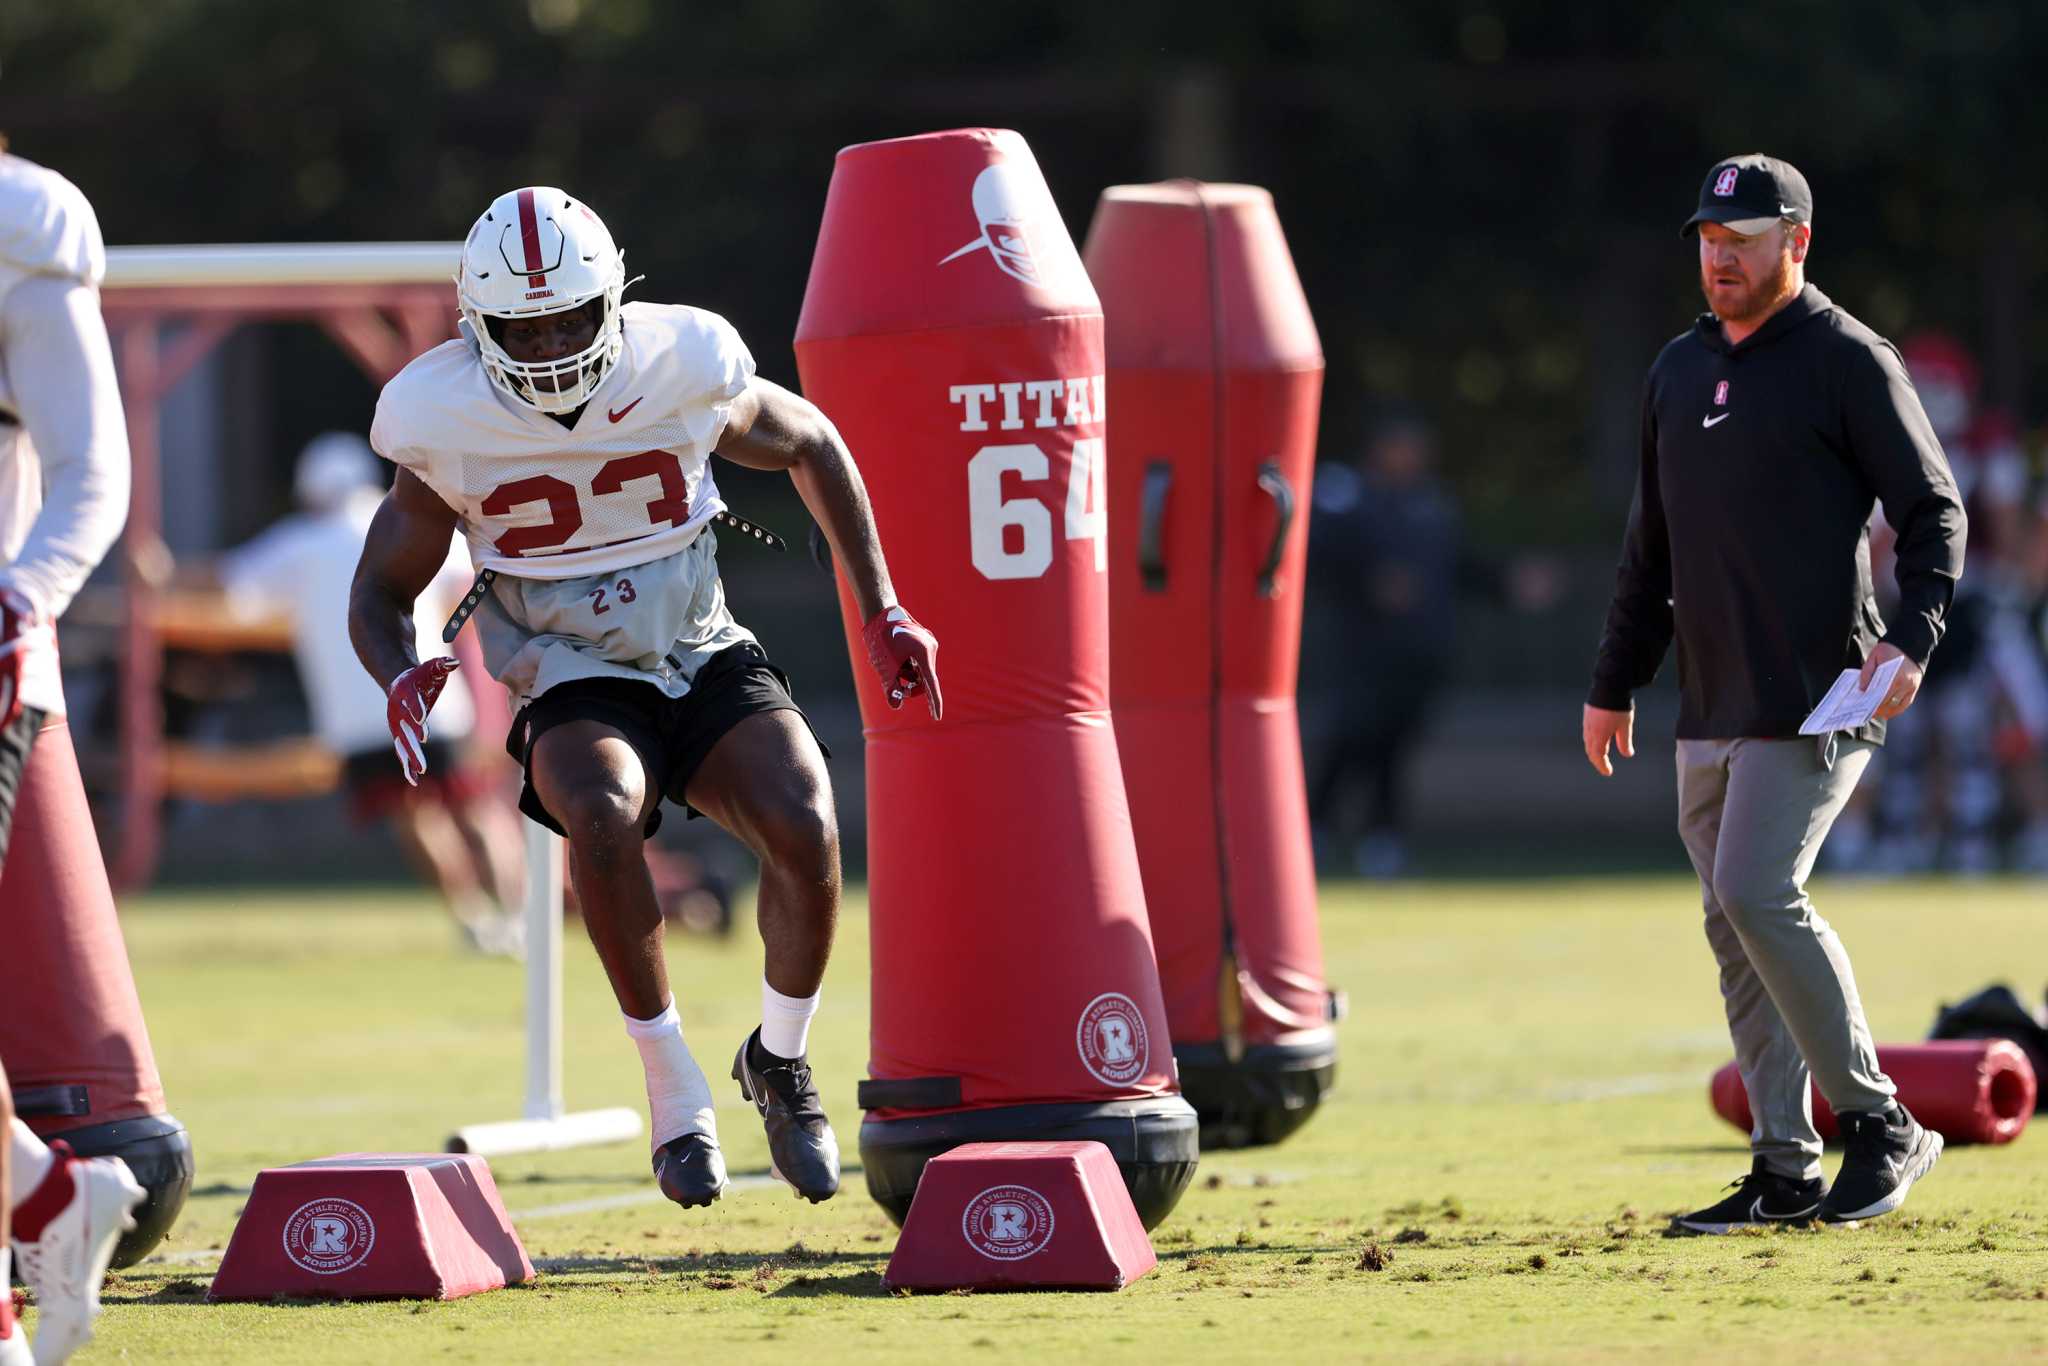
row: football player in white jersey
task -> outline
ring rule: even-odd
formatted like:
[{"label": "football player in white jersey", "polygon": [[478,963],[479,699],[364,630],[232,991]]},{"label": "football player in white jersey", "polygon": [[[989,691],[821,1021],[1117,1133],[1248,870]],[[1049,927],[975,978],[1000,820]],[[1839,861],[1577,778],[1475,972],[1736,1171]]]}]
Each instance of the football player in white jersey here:
[{"label": "football player in white jersey", "polygon": [[756,375],[750,353],[722,317],[690,307],[622,302],[625,268],[608,230],[586,206],[553,187],[528,187],[498,197],[470,230],[456,280],[463,335],[418,357],[383,390],[370,439],[400,469],[364,545],[349,616],[359,657],[389,694],[389,720],[402,767],[417,777],[429,710],[455,660],[417,660],[411,612],[459,526],[480,572],[476,618],[486,663],[511,692],[516,714],[508,749],[525,766],[524,812],[565,836],[582,915],[644,1064],[655,1174],[665,1195],[683,1206],[709,1205],[727,1185],[708,1084],[685,1044],[664,968],[663,922],[642,852],[665,798],[716,821],[751,847],[761,862],[758,921],[765,948],[762,1024],[740,1048],[731,1073],[764,1119],[775,1173],[812,1202],[837,1192],[839,1155],[806,1061],[807,1036],[833,937],[840,887],[839,835],[824,755],[779,671],[725,608],[711,523],[723,510],[708,457],[789,473],[846,573],[863,615],[868,653],[895,705],[922,691],[935,719],[941,712],[934,639],[896,602],[860,474],[833,426],[811,403]]},{"label": "football player in white jersey", "polygon": [[[15,802],[31,747],[45,720],[65,714],[53,624],[119,534],[127,513],[129,469],[125,424],[97,294],[106,259],[96,218],[87,199],[62,176],[8,153],[0,138],[0,867],[4,867]],[[0,1066],[0,1125],[9,1132],[0,1149],[0,1366],[61,1362],[90,1337],[102,1278],[116,1242],[144,1193],[120,1159],[79,1159],[61,1142],[45,1145],[15,1113],[4,1070]],[[35,1290],[40,1317],[33,1357],[6,1290],[11,1261]],[[0,937],[0,1002],[13,1000],[6,991],[12,961]]]}]

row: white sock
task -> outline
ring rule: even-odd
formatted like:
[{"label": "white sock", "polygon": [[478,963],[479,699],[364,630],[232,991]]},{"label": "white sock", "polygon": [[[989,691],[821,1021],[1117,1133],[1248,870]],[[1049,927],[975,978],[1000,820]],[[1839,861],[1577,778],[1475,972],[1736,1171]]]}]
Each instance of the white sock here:
[{"label": "white sock", "polygon": [[16,1206],[41,1184],[54,1162],[54,1154],[19,1117],[14,1117],[10,1127],[10,1201]]},{"label": "white sock", "polygon": [[673,999],[659,1016],[644,1020],[622,1015],[627,1030],[641,1054],[650,1114],[651,1152],[685,1133],[700,1133],[716,1141],[716,1129],[712,1095],[707,1079],[690,1052],[682,1034],[679,1016]]},{"label": "white sock", "polygon": [[821,992],[803,998],[787,996],[777,991],[763,979],[761,1046],[769,1053],[781,1058],[794,1059],[805,1056],[810,1022],[818,1010]]}]

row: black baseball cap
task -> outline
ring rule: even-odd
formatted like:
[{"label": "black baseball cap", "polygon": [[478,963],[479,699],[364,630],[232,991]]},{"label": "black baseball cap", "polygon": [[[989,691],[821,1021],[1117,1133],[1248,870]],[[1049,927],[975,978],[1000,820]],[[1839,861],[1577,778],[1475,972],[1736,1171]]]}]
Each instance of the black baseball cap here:
[{"label": "black baseball cap", "polygon": [[1681,236],[1691,236],[1702,222],[1718,223],[1750,236],[1783,219],[1802,224],[1811,223],[1812,195],[1805,177],[1789,163],[1760,153],[1724,158],[1709,171],[1701,187],[1698,210],[1681,228]]}]

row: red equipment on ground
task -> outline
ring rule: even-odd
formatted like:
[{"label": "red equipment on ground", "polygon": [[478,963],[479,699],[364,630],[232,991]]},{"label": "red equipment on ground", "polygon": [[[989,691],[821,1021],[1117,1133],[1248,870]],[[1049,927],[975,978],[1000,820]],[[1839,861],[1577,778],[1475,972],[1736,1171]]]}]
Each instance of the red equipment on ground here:
[{"label": "red equipment on ground", "polygon": [[1324,363],[1317,334],[1268,193],[1256,187],[1177,181],[1106,189],[1091,227],[1084,257],[1104,303],[1108,365],[1117,418],[1110,435],[1111,676],[1116,730],[1181,1083],[1202,1119],[1204,1147],[1277,1142],[1305,1122],[1334,1080],[1334,998],[1325,983],[1295,693],[1302,618],[1307,519]]},{"label": "red equipment on ground", "polygon": [[860,1147],[870,1193],[900,1223],[926,1160],[965,1141],[1097,1138],[1110,1146],[1148,1228],[1165,1216],[1193,1176],[1196,1116],[1178,1094],[1109,707],[1103,480],[1104,387],[1101,310],[1028,147],[1017,133],[976,128],[848,147],[838,155],[795,343],[804,392],[837,424],[859,462],[902,603],[937,635],[946,714],[935,723],[920,696],[891,711],[864,656],[861,613],[841,579],[841,602],[866,734],[873,1017]]},{"label": "red equipment on ground", "polygon": [[208,1294],[211,1300],[263,1300],[279,1295],[327,1298],[412,1298],[448,1300],[531,1280],[535,1273],[506,1213],[485,1159],[474,1155],[354,1153],[260,1171]]},{"label": "red equipment on ground", "polygon": [[132,1229],[117,1243],[112,1266],[132,1266],[160,1242],[184,1205],[194,1173],[191,1143],[181,1123],[169,1116],[66,719],[53,717],[40,731],[24,768],[4,871],[0,869],[0,943],[6,944],[6,1008],[0,1011],[0,1060],[4,1060],[17,1111],[41,1138],[63,1138],[82,1156],[121,1156],[147,1193]]},{"label": "red equipment on ground", "polygon": [[883,1282],[894,1290],[1014,1289],[1120,1289],[1156,1266],[1156,1255],[1108,1149],[1099,1142],[967,1143],[928,1162]]},{"label": "red equipment on ground", "polygon": [[[1897,1085],[1897,1098],[1919,1122],[1953,1143],[2007,1143],[2019,1136],[2033,1112],[2038,1084],[2030,1062],[2018,1045],[2006,1039],[1971,1039],[1878,1047],[1878,1063]],[[1710,1100],[1717,1114],[1746,1133],[1752,1130],[1752,1112],[1736,1063],[1730,1062],[1715,1073],[1710,1083]],[[1834,1114],[1815,1087],[1812,1098],[1814,1125],[1824,1140],[1832,1140],[1839,1130]]]}]

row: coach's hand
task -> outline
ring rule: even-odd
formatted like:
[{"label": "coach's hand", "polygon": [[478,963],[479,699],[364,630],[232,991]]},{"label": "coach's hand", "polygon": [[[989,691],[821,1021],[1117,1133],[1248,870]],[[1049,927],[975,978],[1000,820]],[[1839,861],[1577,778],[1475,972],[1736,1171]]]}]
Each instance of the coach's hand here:
[{"label": "coach's hand", "polygon": [[1633,723],[1633,709],[1616,711],[1585,705],[1582,717],[1582,737],[1586,755],[1593,768],[1604,777],[1611,776],[1613,772],[1608,750],[1611,741],[1623,757],[1634,757],[1632,733]]},{"label": "coach's hand", "polygon": [[442,691],[448,677],[460,664],[454,657],[443,656],[412,666],[394,680],[387,697],[387,723],[392,734],[396,753],[408,783],[415,786],[427,770],[423,746],[427,733],[426,718]]},{"label": "coach's hand", "polygon": [[1868,690],[1876,670],[1890,659],[1900,658],[1904,661],[1892,681],[1889,693],[1874,714],[1875,719],[1890,719],[1899,715],[1912,705],[1922,684],[1925,671],[1895,646],[1880,642],[1873,649],[1862,666],[1858,684],[1859,690]]},{"label": "coach's hand", "polygon": [[939,645],[934,636],[899,606],[892,606],[879,613],[863,627],[864,644],[891,707],[899,708],[905,699],[922,691],[926,696],[933,720],[942,717],[942,698],[935,664]]},{"label": "coach's hand", "polygon": [[20,590],[0,587],[0,729],[11,726],[22,711],[21,682],[28,652],[53,642],[54,635],[47,623],[41,621],[34,603]]}]

